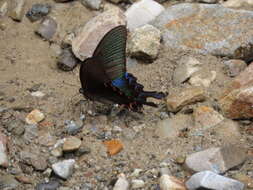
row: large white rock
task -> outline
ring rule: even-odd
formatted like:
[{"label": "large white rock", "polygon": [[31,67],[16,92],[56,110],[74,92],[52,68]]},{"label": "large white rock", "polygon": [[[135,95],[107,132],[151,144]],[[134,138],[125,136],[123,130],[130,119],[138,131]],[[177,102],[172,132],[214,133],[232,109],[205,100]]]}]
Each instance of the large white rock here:
[{"label": "large white rock", "polygon": [[186,182],[186,186],[189,190],[204,189],[226,190],[243,190],[244,188],[244,184],[236,180],[232,179],[222,176],[210,171],[204,171],[195,174]]},{"label": "large white rock", "polygon": [[140,1],[135,3],[127,10],[125,14],[127,19],[127,22],[129,30],[132,30],[139,27],[144,25],[155,19],[161,12],[165,10],[165,9],[163,6],[156,2],[152,0],[142,0]]}]

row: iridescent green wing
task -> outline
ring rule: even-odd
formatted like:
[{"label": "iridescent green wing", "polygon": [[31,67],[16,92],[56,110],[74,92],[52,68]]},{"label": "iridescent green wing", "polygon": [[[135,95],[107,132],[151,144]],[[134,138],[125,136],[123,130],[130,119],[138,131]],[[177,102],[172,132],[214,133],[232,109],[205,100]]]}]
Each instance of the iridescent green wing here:
[{"label": "iridescent green wing", "polygon": [[126,47],[127,31],[126,27],[127,26],[121,25],[114,28],[107,33],[100,42],[94,52],[93,57],[96,58],[104,69],[104,70],[106,74],[112,81],[123,76],[125,76],[124,75],[126,71]]}]

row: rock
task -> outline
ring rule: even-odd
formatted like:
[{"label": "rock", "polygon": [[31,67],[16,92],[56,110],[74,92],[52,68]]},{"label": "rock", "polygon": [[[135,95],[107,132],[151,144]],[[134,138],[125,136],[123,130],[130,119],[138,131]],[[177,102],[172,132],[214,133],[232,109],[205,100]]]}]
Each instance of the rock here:
[{"label": "rock", "polygon": [[34,153],[23,151],[20,154],[20,155],[22,162],[27,163],[25,164],[33,166],[36,170],[41,171],[42,171],[46,170],[47,166],[47,162],[45,157],[43,155],[36,153]]},{"label": "rock", "polygon": [[41,98],[45,96],[46,95],[42,92],[40,91],[34,91],[36,92],[32,92],[31,95],[35,97]]},{"label": "rock", "polygon": [[236,146],[237,145],[229,145],[224,147],[216,148],[210,148],[203,151],[197,152],[187,156],[185,163],[187,167],[191,170],[195,172],[198,172],[208,170],[218,173],[223,173],[232,168],[244,162],[246,158],[246,151],[244,148]]},{"label": "rock", "polygon": [[253,85],[249,86],[251,85],[245,87],[237,89],[234,90],[222,99],[219,102],[220,106],[226,117],[233,119],[248,119],[253,118]]},{"label": "rock", "polygon": [[68,134],[71,135],[76,135],[81,129],[82,131],[83,126],[82,125],[78,125],[72,120],[67,120],[66,122],[65,120],[66,129]]},{"label": "rock", "polygon": [[51,6],[47,4],[34,4],[30,10],[26,13],[27,18],[32,22],[39,20],[49,14],[51,10]]},{"label": "rock", "polygon": [[4,167],[8,167],[9,164],[8,163],[7,146],[7,144],[8,140],[6,136],[0,132],[0,166]]},{"label": "rock", "polygon": [[71,137],[66,138],[66,139],[63,145],[63,151],[66,152],[71,152],[79,149],[82,143],[82,141],[78,138],[73,136]]},{"label": "rock", "polygon": [[238,143],[242,137],[240,133],[240,131],[239,127],[237,123],[231,120],[224,120],[218,124],[214,127],[213,126],[212,131],[215,135],[217,137],[221,139],[227,144],[238,144]]},{"label": "rock", "polygon": [[114,186],[113,189],[114,190],[128,190],[129,188],[129,183],[126,178],[124,174],[120,174],[117,181]]},{"label": "rock", "polygon": [[72,44],[72,50],[76,57],[83,61],[87,58],[92,56],[93,53],[98,44],[105,34],[115,27],[121,25],[126,25],[126,20],[124,14],[121,10],[117,8],[118,9],[112,9],[104,12],[95,17],[85,24],[80,33],[73,39]]},{"label": "rock", "polygon": [[194,86],[202,86],[206,88],[208,88],[211,84],[216,78],[217,73],[215,72],[217,71],[210,71],[210,73],[203,72],[195,75],[190,78],[189,83]]},{"label": "rock", "polygon": [[27,125],[25,126],[25,130],[24,137],[25,141],[30,142],[35,141],[33,140],[37,139],[38,135],[38,128],[36,124],[32,124],[34,125]]},{"label": "rock", "polygon": [[200,67],[203,63],[200,62],[196,59],[194,57],[184,56],[179,61],[178,65],[175,70],[173,74],[173,82],[177,85],[184,82],[189,79],[192,75],[200,69]]},{"label": "rock", "polygon": [[59,68],[64,71],[70,71],[74,69],[77,65],[79,62],[78,60],[73,53],[70,48],[66,48],[64,49],[63,49],[59,57],[58,56],[57,64],[58,68]]},{"label": "rock", "polygon": [[60,184],[58,181],[50,181],[47,183],[41,183],[37,185],[36,184],[35,190],[57,190],[59,188]]},{"label": "rock", "polygon": [[99,10],[101,6],[102,2],[102,0],[81,0],[81,3],[85,6],[93,10]]},{"label": "rock", "polygon": [[64,179],[68,179],[72,174],[74,169],[75,160],[74,159],[70,159],[68,160],[64,160],[56,163],[52,165],[52,168],[55,174],[56,174],[60,177]]},{"label": "rock", "polygon": [[24,124],[21,120],[15,119],[16,120],[12,120],[7,123],[7,131],[10,132],[15,135],[20,136],[24,133],[25,129]]},{"label": "rock", "polygon": [[53,149],[52,148],[51,154],[54,156],[58,158],[62,156],[63,155],[62,148],[61,147],[57,147]]},{"label": "rock", "polygon": [[39,110],[37,109],[35,109],[27,115],[26,119],[25,119],[27,124],[36,124],[43,120],[44,120],[45,117],[43,113]]},{"label": "rock", "polygon": [[193,121],[191,116],[182,114],[178,114],[171,118],[170,118],[160,121],[157,125],[156,133],[159,137],[164,138],[177,138],[182,130],[187,128],[191,128],[193,125]]},{"label": "rock", "polygon": [[244,188],[244,184],[240,182],[233,179],[227,178],[210,171],[203,171],[198,173],[197,173],[192,176],[191,177],[186,183],[186,187],[190,190],[202,189],[212,189],[223,190],[221,189],[228,190],[243,190]]},{"label": "rock", "polygon": [[168,111],[175,112],[176,112],[183,108],[184,106],[195,103],[196,102],[204,101],[206,97],[205,98],[205,93],[203,89],[199,87],[190,87],[192,88],[187,88],[178,93],[173,93],[168,96],[167,97],[167,107]]},{"label": "rock", "polygon": [[25,0],[14,0],[13,3],[13,8],[10,13],[10,17],[15,21],[19,21],[18,22],[22,21],[23,15],[24,17],[24,12]]},{"label": "rock", "polygon": [[239,119],[244,118],[246,119],[253,118],[253,108],[252,110],[253,104],[253,63],[252,63],[242,72],[233,80],[231,85],[229,85],[221,98],[220,97],[219,103],[222,110],[226,116],[227,117],[233,119]]},{"label": "rock", "polygon": [[4,174],[0,175],[0,185],[1,189],[6,190],[17,190],[19,186],[19,184],[17,180],[15,180],[14,176],[10,175],[6,174],[8,175],[2,175]]},{"label": "rock", "polygon": [[131,189],[135,189],[142,188],[145,186],[145,182],[142,180],[135,179],[131,181]]},{"label": "rock", "polygon": [[130,8],[129,7],[125,13],[127,20],[127,25],[129,30],[131,31],[148,23],[155,19],[161,12],[165,10],[165,9],[163,6],[156,2],[152,0],[141,0],[141,1],[134,3]]},{"label": "rock", "polygon": [[42,130],[40,131],[39,132],[38,137],[38,141],[40,145],[46,146],[48,147],[53,146],[56,142],[56,138],[50,134],[50,132],[46,130]]},{"label": "rock", "polygon": [[253,57],[252,50],[253,38],[252,40],[253,30],[253,26],[249,26],[248,23],[253,22],[253,13],[249,11],[229,9],[217,4],[198,4],[182,3],[169,7],[152,22],[153,25],[161,30],[165,45],[173,49],[190,50],[205,54],[211,54],[217,56],[224,56],[237,59],[242,59],[249,62]]},{"label": "rock", "polygon": [[159,185],[161,189],[162,190],[186,190],[186,188],[183,183],[183,182],[172,176],[170,176],[165,174],[161,176],[159,180]]},{"label": "rock", "polygon": [[111,156],[116,154],[120,152],[123,148],[123,144],[118,140],[115,139],[106,141],[103,142],[104,144],[107,148],[108,152]]},{"label": "rock", "polygon": [[138,28],[131,33],[131,36],[129,40],[128,47],[129,54],[133,57],[141,59],[145,61],[151,61],[157,58],[160,47],[161,33],[159,30],[154,27],[150,25],[145,25],[139,28]]},{"label": "rock", "polygon": [[14,178],[18,179],[16,180],[24,184],[32,184],[32,179],[23,175],[19,175]]},{"label": "rock", "polygon": [[37,34],[43,38],[43,39],[48,40],[52,39],[57,30],[57,23],[54,19],[50,17],[45,17],[47,18],[44,18],[40,24],[40,25],[36,31],[34,32]]},{"label": "rock", "polygon": [[138,168],[135,168],[133,172],[131,173],[131,177],[138,177],[143,170]]},{"label": "rock", "polygon": [[221,4],[225,7],[231,8],[235,8],[245,6],[245,7],[249,6],[253,6],[253,4],[252,0],[227,0],[229,1],[225,1],[225,2]]},{"label": "rock", "polygon": [[235,77],[235,76],[239,75],[240,72],[244,70],[247,66],[247,64],[242,60],[234,59],[232,59],[224,62],[225,68],[227,71],[227,75],[231,77]]},{"label": "rock", "polygon": [[0,18],[5,16],[8,11],[8,3],[5,1],[4,1],[0,3]]},{"label": "rock", "polygon": [[199,106],[194,112],[195,127],[203,129],[207,129],[213,127],[218,124],[224,120],[224,117],[212,108],[207,106]]}]

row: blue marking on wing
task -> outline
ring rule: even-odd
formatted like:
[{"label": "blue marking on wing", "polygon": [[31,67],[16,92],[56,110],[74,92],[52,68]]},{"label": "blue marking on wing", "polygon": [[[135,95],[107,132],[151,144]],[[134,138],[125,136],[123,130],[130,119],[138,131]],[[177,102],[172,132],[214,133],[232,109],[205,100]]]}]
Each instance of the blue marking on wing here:
[{"label": "blue marking on wing", "polygon": [[116,79],[112,81],[112,85],[121,89],[123,87],[127,85],[127,79],[126,81],[127,73],[124,73],[126,74],[122,77]]}]

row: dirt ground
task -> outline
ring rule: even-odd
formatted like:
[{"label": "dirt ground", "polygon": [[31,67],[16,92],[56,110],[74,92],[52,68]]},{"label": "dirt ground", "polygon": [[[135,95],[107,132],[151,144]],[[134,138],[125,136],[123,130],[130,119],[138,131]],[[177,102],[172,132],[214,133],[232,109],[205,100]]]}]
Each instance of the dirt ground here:
[{"label": "dirt ground", "polygon": [[[88,10],[78,2],[60,4],[50,0],[27,0],[25,6],[27,11],[34,3],[48,3],[54,6],[52,14],[56,19],[58,24],[58,35],[54,42],[50,43],[41,39],[34,32],[40,22],[31,23],[25,16],[21,22],[15,22],[9,17],[2,19],[6,29],[0,31],[0,93],[3,98],[0,101],[0,106],[14,109],[14,116],[24,121],[27,114],[33,109],[39,109],[46,115],[46,121],[54,123],[51,132],[58,140],[68,136],[64,131],[64,122],[69,119],[80,123],[80,100],[85,99],[79,93],[80,84],[79,79],[79,64],[72,72],[65,72],[58,69],[56,62],[57,57],[54,47],[55,43],[59,44],[66,34],[84,24],[99,12]],[[147,189],[156,189],[158,181],[158,172],[152,173],[152,169],[159,169],[160,163],[165,160],[170,163],[170,170],[173,175],[185,180],[190,174],[179,165],[172,161],[179,156],[185,156],[196,151],[197,146],[203,149],[217,146],[227,143],[222,139],[217,139],[208,132],[203,136],[197,136],[179,137],[172,140],[158,138],[155,134],[157,123],[160,119],[161,113],[166,111],[164,101],[155,101],[160,104],[159,108],[144,107],[143,115],[129,113],[122,117],[108,117],[100,114],[95,116],[86,115],[85,126],[88,130],[90,125],[95,126],[101,131],[108,131],[116,125],[122,128],[123,134],[115,137],[119,138],[124,145],[123,151],[112,157],[108,156],[101,139],[97,136],[84,130],[76,135],[82,140],[84,145],[90,148],[90,153],[80,157],[75,157],[78,167],[71,178],[66,181],[62,181],[62,186],[73,187],[85,183],[92,183],[96,189],[102,189],[102,184],[109,186],[119,173],[131,174],[135,168],[141,168],[147,177]],[[172,81],[173,72],[182,56],[193,56],[203,63],[206,71],[215,70],[217,74],[217,78],[208,89],[208,100],[193,106],[204,105],[214,106],[223,89],[231,80],[225,73],[222,63],[223,59],[208,55],[201,55],[190,52],[179,52],[162,46],[158,59],[151,64],[139,63],[129,64],[128,70],[135,75],[147,90],[167,91],[169,93],[175,90],[189,86],[186,82],[180,86],[175,86]],[[238,121],[243,135],[240,144],[247,148],[252,148],[253,137],[245,132],[246,127]],[[33,171],[30,175],[34,180],[32,185],[24,185],[19,189],[32,189],[37,183],[42,182],[44,178],[41,172]],[[252,176],[253,161],[249,159],[241,166],[235,169],[239,172]],[[13,142],[17,151],[13,155],[24,149],[41,146],[35,143],[28,145],[18,144],[19,140]],[[30,91],[32,87],[47,95],[42,98],[32,97]],[[134,126],[139,126],[144,123],[145,128],[132,135]],[[13,156],[13,162],[18,164],[18,157]],[[1,169],[0,173],[4,174],[9,172]],[[44,151],[49,152],[48,148],[42,147]],[[227,174],[233,177],[233,171]],[[74,156],[70,154],[66,158]],[[16,137],[9,136],[15,140]],[[174,114],[169,114],[170,118]]]}]

